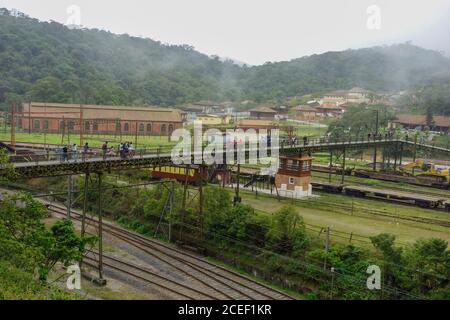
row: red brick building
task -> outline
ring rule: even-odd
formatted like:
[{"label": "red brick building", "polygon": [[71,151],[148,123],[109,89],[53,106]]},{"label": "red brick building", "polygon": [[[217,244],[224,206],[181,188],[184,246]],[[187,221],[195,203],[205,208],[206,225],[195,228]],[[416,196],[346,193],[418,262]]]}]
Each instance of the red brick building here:
[{"label": "red brick building", "polygon": [[72,133],[79,133],[80,129],[87,133],[115,134],[120,133],[124,134],[157,135],[168,135],[174,130],[182,127],[182,114],[177,110],[166,108],[113,106],[97,105],[64,104],[56,103],[40,103],[33,102],[24,104],[18,114],[18,123],[24,132],[39,132],[58,133],[70,131]]}]

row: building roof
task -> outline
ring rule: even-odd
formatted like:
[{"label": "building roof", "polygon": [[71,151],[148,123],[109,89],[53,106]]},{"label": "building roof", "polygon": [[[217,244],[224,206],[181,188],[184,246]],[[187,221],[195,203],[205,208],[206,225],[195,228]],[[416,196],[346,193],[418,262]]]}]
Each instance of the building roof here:
[{"label": "building roof", "polygon": [[[427,116],[423,115],[400,114],[397,117],[397,122],[412,125],[422,126],[426,125],[426,117]],[[435,126],[446,127],[450,127],[450,117],[444,116],[433,116],[433,121]]]},{"label": "building roof", "polygon": [[293,108],[295,111],[306,112],[304,111],[311,112],[315,112],[316,110],[316,108],[314,108],[308,105],[299,105]]},{"label": "building roof", "polygon": [[354,87],[349,90],[348,89],[348,93],[370,93],[371,91],[358,87]]},{"label": "building roof", "polygon": [[346,97],[348,92],[349,91],[343,90],[336,90],[325,94],[324,96],[333,96]]},{"label": "building roof", "polygon": [[81,119],[80,110],[83,114],[82,118],[92,120],[96,119],[107,120],[151,121],[170,122],[182,122],[181,113],[177,110],[169,108],[124,106],[92,105],[69,104],[55,103],[48,103],[32,102],[29,104],[24,104],[24,116],[26,116],[29,111],[31,117],[59,118],[73,119]]},{"label": "building roof", "polygon": [[243,119],[239,121],[238,126],[243,127],[253,127],[253,126],[257,127],[261,126],[268,127],[274,127],[277,125],[272,121],[268,120],[254,119]]},{"label": "building roof", "polygon": [[211,114],[200,114],[198,115],[197,116],[197,117],[206,118],[219,118],[222,116]]},{"label": "building roof", "polygon": [[346,97],[350,94],[355,93],[367,94],[371,92],[371,91],[358,87],[354,87],[349,90],[336,90],[325,94],[324,96],[331,96]]},{"label": "building roof", "polygon": [[252,112],[256,112],[271,113],[275,113],[277,112],[269,107],[265,106],[262,106],[254,108],[248,111]]}]

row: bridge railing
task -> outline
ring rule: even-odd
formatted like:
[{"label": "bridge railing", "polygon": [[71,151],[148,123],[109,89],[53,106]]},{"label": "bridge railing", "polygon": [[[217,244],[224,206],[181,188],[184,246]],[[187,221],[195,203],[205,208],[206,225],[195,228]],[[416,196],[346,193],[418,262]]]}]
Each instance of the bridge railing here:
[{"label": "bridge railing", "polygon": [[[38,165],[47,162],[81,162],[99,160],[142,158],[148,156],[158,156],[162,154],[171,154],[173,145],[161,145],[163,146],[146,147],[135,150],[130,150],[127,152],[121,152],[115,148],[110,148],[104,153],[100,148],[95,148],[89,149],[87,153],[79,149],[76,153],[68,148],[67,153],[63,152],[62,148],[55,148],[44,150],[39,150],[28,153],[19,153],[15,155],[10,155],[11,161],[17,163],[32,163]],[[310,146],[325,146],[370,144],[375,142],[392,141],[398,139],[397,137],[378,137],[371,137],[356,139],[338,139],[327,137],[312,138],[289,141],[282,138],[278,145],[279,150],[283,151],[284,149],[305,147]],[[253,150],[246,143],[245,151]],[[268,148],[273,148],[271,141],[266,144]],[[237,143],[234,143],[235,148],[238,148]],[[227,150],[226,145],[224,145],[224,151]],[[204,144],[203,149],[207,146]]]},{"label": "bridge railing", "polygon": [[128,150],[128,152],[115,150],[116,149],[109,149],[105,152],[100,149],[90,149],[86,152],[78,150],[76,151],[69,150],[65,153],[62,148],[56,149],[39,150],[26,153],[19,153],[9,156],[11,161],[15,163],[28,163],[37,165],[52,162],[58,162],[62,163],[67,162],[87,162],[97,160],[125,159],[136,158],[140,158],[151,155],[157,156],[161,154],[171,153],[172,146],[160,146],[158,147],[148,147],[135,150]]}]

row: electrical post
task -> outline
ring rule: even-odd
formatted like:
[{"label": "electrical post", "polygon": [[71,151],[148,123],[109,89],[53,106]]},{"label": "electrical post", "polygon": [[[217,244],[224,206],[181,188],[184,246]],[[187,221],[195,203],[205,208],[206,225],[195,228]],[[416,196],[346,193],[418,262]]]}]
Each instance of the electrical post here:
[{"label": "electrical post", "polygon": [[102,174],[100,171],[98,174],[97,172],[98,178],[98,187],[97,191],[98,193],[98,226],[99,248],[99,259],[98,270],[99,278],[98,280],[100,285],[105,285],[106,281],[103,277],[103,242],[102,244],[103,238],[103,226],[102,207],[101,190]]},{"label": "electrical post", "polygon": [[136,125],[135,132],[135,144],[134,148],[136,151],[138,139],[138,123],[136,120],[135,127]]},{"label": "electrical post", "polygon": [[331,270],[331,285],[330,296],[330,300],[334,299],[333,298],[334,283],[335,271],[334,267],[331,267],[330,272]]},{"label": "electrical post", "polygon": [[80,125],[79,129],[80,137],[80,147],[84,146],[83,145],[84,140],[83,137],[84,132],[83,115],[83,106],[84,105],[80,104]]},{"label": "electrical post", "polygon": [[329,176],[328,178],[330,184],[331,182],[332,168],[333,156],[333,152],[330,148],[330,157],[329,172]]},{"label": "electrical post", "polygon": [[169,232],[168,239],[170,243],[171,241],[172,225],[170,221],[172,218],[172,213],[174,197],[174,188],[175,186],[174,181],[171,181],[171,188],[169,202],[169,217],[168,221],[169,223]]},{"label": "electrical post", "polygon": [[81,233],[81,237],[83,238],[85,234],[86,230],[86,217],[87,203],[88,185],[89,177],[89,173],[87,172],[85,173],[84,192],[83,201],[82,216]]},{"label": "electrical post", "polygon": [[68,179],[67,184],[68,182],[68,189],[67,187],[68,192],[67,197],[67,218],[70,219],[71,217],[72,198],[73,190],[72,191],[73,186],[73,182],[72,175],[68,175]]},{"label": "electrical post", "polygon": [[190,166],[188,164],[185,168],[185,181],[183,190],[182,209],[182,213],[181,211],[182,217],[182,222],[180,227],[180,231],[179,240],[182,241],[182,235],[185,221],[186,211],[187,192],[188,186],[188,179],[190,170]]},{"label": "electrical post", "polygon": [[[15,120],[16,104],[13,102],[11,105],[11,142],[11,146],[14,148],[16,144]],[[31,124],[28,125],[31,126]]]},{"label": "electrical post", "polygon": [[[417,138],[418,138],[417,134],[415,134],[414,145],[413,158],[413,162],[416,162],[417,152]],[[412,173],[414,176],[415,167],[413,167],[412,169]]]},{"label": "electrical post", "polygon": [[200,175],[199,194],[199,216],[201,228],[201,239],[203,239],[203,197],[203,165],[200,165],[199,169]]},{"label": "electrical post", "polygon": [[327,255],[329,250],[330,232],[330,227],[328,226],[326,227],[325,242],[325,253],[324,266],[324,270],[328,269],[327,268]]},{"label": "electrical post", "polygon": [[342,169],[341,184],[344,184],[345,174],[346,158],[346,149],[344,146],[343,153],[343,160]]},{"label": "electrical post", "polygon": [[376,170],[377,152],[376,139],[378,135],[379,117],[379,112],[380,111],[376,110],[376,118],[375,129],[375,133],[373,138],[374,142],[374,148],[373,165],[373,171],[377,171]]},{"label": "electrical post", "polygon": [[236,187],[234,201],[234,205],[236,206],[239,202],[240,204],[241,200],[239,194],[240,175],[240,165],[238,162],[237,169],[237,176]]},{"label": "electrical post", "polygon": [[[86,217],[87,201],[88,183],[89,177],[89,173],[87,172],[86,171],[85,176],[84,190],[83,201],[82,215],[81,228],[81,238],[84,239],[86,231]],[[83,255],[80,260],[79,265],[80,269],[81,269],[83,261]]]}]

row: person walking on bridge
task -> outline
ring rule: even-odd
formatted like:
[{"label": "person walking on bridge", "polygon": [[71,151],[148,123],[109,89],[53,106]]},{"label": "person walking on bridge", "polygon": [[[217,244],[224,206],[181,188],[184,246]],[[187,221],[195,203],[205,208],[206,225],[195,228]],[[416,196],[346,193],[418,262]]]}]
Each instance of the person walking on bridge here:
[{"label": "person walking on bridge", "polygon": [[102,146],[102,150],[103,160],[107,160],[106,159],[108,148],[108,142],[106,141]]},{"label": "person walking on bridge", "polygon": [[78,147],[76,143],[75,142],[72,146],[72,159],[75,161],[73,162],[77,162],[78,158]]},{"label": "person walking on bridge", "polygon": [[83,145],[82,156],[84,162],[86,159],[86,157],[89,151],[89,147],[88,143],[85,143],[84,147]]},{"label": "person walking on bridge", "polygon": [[62,157],[63,155],[62,161],[64,162],[68,161],[68,148],[65,144],[62,149]]}]

